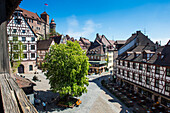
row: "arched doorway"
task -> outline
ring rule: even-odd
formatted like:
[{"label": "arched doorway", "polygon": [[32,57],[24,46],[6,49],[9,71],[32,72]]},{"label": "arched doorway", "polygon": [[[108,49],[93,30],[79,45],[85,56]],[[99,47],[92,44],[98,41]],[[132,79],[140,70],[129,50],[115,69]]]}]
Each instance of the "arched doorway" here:
[{"label": "arched doorway", "polygon": [[20,66],[18,68],[18,73],[24,73],[24,65],[20,64]]}]

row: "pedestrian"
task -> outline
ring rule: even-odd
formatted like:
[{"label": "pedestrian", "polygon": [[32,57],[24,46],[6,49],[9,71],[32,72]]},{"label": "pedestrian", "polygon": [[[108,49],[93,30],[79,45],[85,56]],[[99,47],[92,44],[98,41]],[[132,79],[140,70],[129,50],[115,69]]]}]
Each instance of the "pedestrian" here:
[{"label": "pedestrian", "polygon": [[129,113],[128,109],[127,111],[126,109],[125,113]]},{"label": "pedestrian", "polygon": [[46,109],[46,104],[43,100],[42,104],[44,112]]}]

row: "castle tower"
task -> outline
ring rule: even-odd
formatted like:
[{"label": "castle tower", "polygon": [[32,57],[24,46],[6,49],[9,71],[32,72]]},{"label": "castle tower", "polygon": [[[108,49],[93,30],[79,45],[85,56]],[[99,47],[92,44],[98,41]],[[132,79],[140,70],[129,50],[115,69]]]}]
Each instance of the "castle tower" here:
[{"label": "castle tower", "polygon": [[47,24],[49,25],[49,15],[44,11],[41,15],[41,17],[46,23]]},{"label": "castle tower", "polygon": [[47,38],[46,34],[49,33],[49,16],[45,11],[41,14],[41,18],[46,22],[45,25],[46,23],[44,30],[45,28],[45,40]]},{"label": "castle tower", "polygon": [[55,31],[56,25],[56,23],[54,21],[54,19],[52,19],[50,25],[50,30],[54,31],[53,30]]}]

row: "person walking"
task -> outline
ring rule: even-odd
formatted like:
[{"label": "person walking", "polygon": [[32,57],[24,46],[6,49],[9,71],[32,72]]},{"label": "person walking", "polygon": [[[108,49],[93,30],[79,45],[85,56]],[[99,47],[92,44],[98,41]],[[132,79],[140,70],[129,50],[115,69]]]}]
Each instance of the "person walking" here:
[{"label": "person walking", "polygon": [[46,104],[43,100],[42,104],[44,112],[46,109]]}]

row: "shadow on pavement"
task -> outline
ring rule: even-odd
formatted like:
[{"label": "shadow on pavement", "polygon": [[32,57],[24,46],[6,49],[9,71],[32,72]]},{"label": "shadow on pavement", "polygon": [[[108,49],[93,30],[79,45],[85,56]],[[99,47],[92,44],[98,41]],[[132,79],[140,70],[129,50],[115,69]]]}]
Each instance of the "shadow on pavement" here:
[{"label": "shadow on pavement", "polygon": [[[101,88],[104,92],[105,90],[105,93],[109,95],[109,96],[113,98],[114,99],[110,99],[107,101],[114,103],[118,103],[121,105],[122,111],[121,109],[120,113],[127,113],[124,111],[128,110],[129,111],[131,110],[127,107],[121,102],[119,102],[121,101],[117,99],[114,95],[101,85],[101,80],[103,80],[103,79],[107,81],[108,81],[108,77],[110,77],[110,75],[105,75],[107,76],[102,76],[92,80],[89,80],[89,82],[93,82],[97,84],[98,86],[99,88],[100,86],[100,90]],[[130,111],[129,113],[131,113]]]},{"label": "shadow on pavement", "polygon": [[[66,108],[61,107],[57,106],[57,103],[59,99],[59,94],[58,93],[54,93],[50,90],[46,90],[48,91],[35,91],[36,95],[35,98],[41,101],[39,104],[35,104],[35,106],[38,112],[49,112],[58,111],[62,111],[66,109]],[[43,109],[42,102],[45,102],[46,104],[46,110]]]}]

